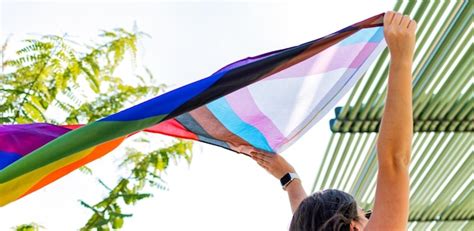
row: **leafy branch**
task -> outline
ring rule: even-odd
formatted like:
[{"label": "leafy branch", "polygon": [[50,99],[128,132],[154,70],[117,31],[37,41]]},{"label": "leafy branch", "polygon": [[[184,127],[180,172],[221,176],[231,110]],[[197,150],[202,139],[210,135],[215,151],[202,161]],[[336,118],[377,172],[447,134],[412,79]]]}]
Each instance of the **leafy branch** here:
[{"label": "leafy branch", "polygon": [[[9,59],[5,58],[8,41],[1,47],[2,65],[0,76],[0,123],[20,123],[45,122],[63,124],[85,124],[114,113],[149,96],[154,96],[161,92],[166,86],[162,84],[156,84],[154,76],[145,68],[146,76],[134,75],[133,84],[127,84],[120,76],[116,76],[116,70],[125,60],[130,59],[136,66],[137,42],[145,34],[141,32],[129,32],[123,29],[116,29],[109,31],[103,31],[99,36],[98,42],[90,45],[77,43],[62,36],[49,35],[34,39],[26,39],[22,48],[16,51],[14,58]],[[127,177],[121,177],[115,187],[109,187],[103,182],[99,181],[109,192],[108,196],[93,206],[81,200],[81,205],[94,212],[82,230],[94,229],[99,230],[119,229],[123,224],[125,218],[133,215],[122,211],[122,205],[131,205],[153,195],[142,191],[148,186],[166,190],[166,185],[161,176],[172,159],[176,161],[183,158],[190,164],[192,143],[180,140],[167,147],[160,148],[146,154],[132,148],[128,149],[126,158],[120,166],[131,170]],[[41,227],[33,223],[17,226],[17,230],[37,230]],[[86,174],[92,174],[92,170],[85,165],[79,169]],[[48,114],[57,115],[61,113],[65,116],[54,118]]]},{"label": "leafy branch", "polygon": [[129,149],[127,152],[127,158],[122,162],[121,166],[133,166],[129,176],[121,178],[115,187],[111,188],[101,181],[99,181],[109,192],[108,196],[98,203],[92,206],[81,200],[81,205],[93,211],[93,214],[81,230],[88,230],[95,229],[100,231],[112,229],[120,229],[123,225],[124,219],[133,215],[122,212],[121,204],[132,205],[143,199],[151,197],[152,193],[146,193],[140,192],[147,186],[155,187],[162,190],[166,190],[165,183],[161,177],[161,175],[169,165],[171,159],[179,159],[184,158],[189,164],[192,157],[191,151],[192,147],[192,142],[179,140],[178,142],[168,147],[158,149],[145,154],[135,149]]},{"label": "leafy branch", "polygon": [[[57,44],[54,46],[54,50],[51,51],[51,54],[46,57],[46,58],[41,61],[43,61],[42,66],[33,81],[29,84],[28,89],[25,93],[24,91],[24,96],[20,103],[18,105],[19,108],[23,108],[23,106],[24,106],[28,96],[31,95],[31,92],[35,84],[39,79],[41,75],[45,69],[48,63],[51,59],[51,58],[57,50],[59,46],[59,44]],[[25,53],[26,51],[27,50],[23,49],[19,51],[18,50],[17,54]],[[15,117],[18,117],[20,112],[25,112],[21,110],[17,110],[16,113]],[[41,117],[46,120],[43,114],[41,112]],[[38,110],[40,109],[36,108],[34,108]]]},{"label": "leafy branch", "polygon": [[28,223],[30,224],[25,224],[19,225],[13,228],[13,230],[18,231],[38,231],[44,227],[38,224],[34,223]]},{"label": "leafy branch", "polygon": [[[115,71],[129,53],[131,59],[134,60],[137,52],[137,41],[145,33],[139,32],[128,32],[123,29],[117,29],[110,31],[103,31],[99,36],[104,42],[91,45],[80,45],[61,36],[48,35],[35,39],[26,39],[24,47],[18,50],[15,57],[2,62],[2,72],[0,76],[0,123],[56,122],[44,114],[48,109],[69,112],[84,102],[90,102],[92,98],[105,94],[110,89],[116,88],[125,86],[119,77],[114,77]],[[142,83],[141,88],[129,93],[129,96],[135,93],[140,94],[135,97],[143,97],[147,85]],[[149,87],[149,93],[157,93],[157,87]],[[8,44],[2,45],[2,60],[4,60],[4,52]],[[128,89],[132,89],[138,86],[128,86]],[[120,108],[121,104],[114,108]],[[51,108],[52,102],[55,107]]]}]

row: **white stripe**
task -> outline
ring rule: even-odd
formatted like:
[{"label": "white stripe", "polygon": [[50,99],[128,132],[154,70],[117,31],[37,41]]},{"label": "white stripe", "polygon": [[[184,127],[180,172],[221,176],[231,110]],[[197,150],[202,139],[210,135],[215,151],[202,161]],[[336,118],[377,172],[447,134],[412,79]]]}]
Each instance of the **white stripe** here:
[{"label": "white stripe", "polygon": [[298,126],[294,130],[288,138],[289,138],[288,142],[279,147],[274,149],[277,153],[281,153],[288,147],[293,144],[296,140],[308,131],[311,127],[325,116],[336,104],[357,82],[363,75],[374,61],[379,55],[386,47],[385,39],[380,42],[380,43],[369,56],[366,60],[354,74],[346,83],[340,83],[340,91],[331,92],[330,94],[335,94],[330,101],[326,103],[322,110],[316,110],[312,112],[310,116],[309,116]]}]

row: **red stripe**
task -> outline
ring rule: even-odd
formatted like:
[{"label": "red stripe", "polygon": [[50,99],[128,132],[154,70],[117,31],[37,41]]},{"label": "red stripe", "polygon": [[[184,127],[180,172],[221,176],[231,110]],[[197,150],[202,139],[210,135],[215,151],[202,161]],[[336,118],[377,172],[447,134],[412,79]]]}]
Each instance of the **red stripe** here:
[{"label": "red stripe", "polygon": [[179,138],[183,138],[187,139],[198,140],[198,136],[195,134],[186,129],[183,125],[176,120],[174,119],[169,119],[146,129],[143,131],[157,133],[171,136]]}]

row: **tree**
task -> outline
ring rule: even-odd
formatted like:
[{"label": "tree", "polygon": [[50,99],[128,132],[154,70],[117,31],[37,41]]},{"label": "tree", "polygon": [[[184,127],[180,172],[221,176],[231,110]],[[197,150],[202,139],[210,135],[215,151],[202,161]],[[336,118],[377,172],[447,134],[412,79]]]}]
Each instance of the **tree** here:
[{"label": "tree", "polygon": [[[43,122],[58,124],[80,124],[88,123],[117,112],[125,107],[129,106],[146,97],[154,96],[163,91],[166,86],[162,84],[156,84],[153,76],[149,70],[144,67],[145,75],[134,75],[132,80],[138,84],[129,84],[117,75],[117,69],[128,58],[136,68],[137,41],[147,34],[140,32],[130,32],[123,29],[116,29],[102,32],[93,44],[81,44],[68,39],[68,36],[49,35],[23,41],[23,47],[16,52],[12,59],[5,56],[8,46],[7,40],[1,50],[2,64],[0,78],[0,124]],[[81,230],[107,230],[111,228],[118,229],[123,226],[123,218],[132,216],[121,212],[121,204],[132,204],[149,197],[153,194],[143,192],[145,186],[149,185],[164,189],[165,185],[161,178],[161,174],[168,166],[171,159],[184,159],[190,164],[192,143],[188,141],[177,140],[173,143],[145,154],[133,148],[133,144],[127,149],[126,158],[120,166],[130,169],[130,175],[119,178],[116,186],[109,187],[99,180],[101,184],[109,190],[109,195],[93,206],[81,200],[82,205],[94,212]],[[81,171],[92,172],[86,166]],[[136,142],[147,142],[146,138]],[[32,225],[23,225],[18,227],[29,227]]]},{"label": "tree", "polygon": [[35,223],[31,223],[29,224],[25,224],[14,227],[14,230],[17,231],[39,231],[41,227],[42,228],[43,228],[42,226]]}]

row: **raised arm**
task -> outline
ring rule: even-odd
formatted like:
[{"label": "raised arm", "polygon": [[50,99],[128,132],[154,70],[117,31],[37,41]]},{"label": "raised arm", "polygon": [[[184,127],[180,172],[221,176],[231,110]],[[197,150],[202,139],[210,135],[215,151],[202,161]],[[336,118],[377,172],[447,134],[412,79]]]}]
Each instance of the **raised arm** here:
[{"label": "raised arm", "polygon": [[[277,179],[281,179],[285,174],[290,173],[295,173],[295,169],[282,157],[279,155],[263,153],[252,153],[251,156],[258,164],[266,170]],[[285,190],[287,191],[292,211],[294,213],[303,199],[306,199],[307,195],[299,179],[295,179],[289,183]]]},{"label": "raised arm", "polygon": [[384,34],[390,53],[390,67],[388,79],[388,88],[384,111],[377,142],[377,156],[379,165],[375,198],[375,203],[372,216],[366,230],[406,230],[408,221],[409,205],[409,167],[413,129],[412,102],[412,64],[415,41],[416,22],[407,16],[393,12],[386,12],[384,19]]}]

